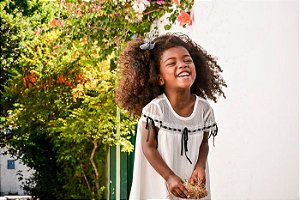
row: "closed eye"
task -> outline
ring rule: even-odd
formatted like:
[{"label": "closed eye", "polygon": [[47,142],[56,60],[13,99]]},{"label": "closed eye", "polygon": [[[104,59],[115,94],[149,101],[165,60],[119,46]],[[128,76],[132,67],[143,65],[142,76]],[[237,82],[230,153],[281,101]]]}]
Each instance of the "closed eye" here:
[{"label": "closed eye", "polygon": [[187,59],[183,61],[186,63],[192,63],[194,61],[191,59]]},{"label": "closed eye", "polygon": [[167,63],[166,67],[167,66],[170,67],[176,65],[176,63],[174,62],[170,62],[172,63]]}]

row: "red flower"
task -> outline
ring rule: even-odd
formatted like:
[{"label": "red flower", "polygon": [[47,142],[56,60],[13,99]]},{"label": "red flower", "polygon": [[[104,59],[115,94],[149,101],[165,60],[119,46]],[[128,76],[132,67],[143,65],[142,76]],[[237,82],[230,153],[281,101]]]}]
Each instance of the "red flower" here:
[{"label": "red flower", "polygon": [[172,0],[172,2],[176,4],[176,5],[180,5],[180,0]]},{"label": "red flower", "polygon": [[50,22],[50,26],[53,27],[57,26],[60,27],[63,25],[62,22],[62,20],[60,19],[56,20],[58,19],[54,19]]},{"label": "red flower", "polygon": [[80,41],[80,43],[87,44],[88,41],[86,36],[85,38],[81,38]]},{"label": "red flower", "polygon": [[192,25],[192,21],[189,14],[187,12],[183,11],[181,11],[181,13],[177,16],[177,20],[180,24],[181,25],[183,26],[187,24],[190,25]]},{"label": "red flower", "polygon": [[50,22],[50,26],[53,27],[56,25],[56,19],[54,19]]},{"label": "red flower", "polygon": [[59,27],[63,26],[62,25],[62,21],[63,20],[60,19],[56,20],[56,25]]}]

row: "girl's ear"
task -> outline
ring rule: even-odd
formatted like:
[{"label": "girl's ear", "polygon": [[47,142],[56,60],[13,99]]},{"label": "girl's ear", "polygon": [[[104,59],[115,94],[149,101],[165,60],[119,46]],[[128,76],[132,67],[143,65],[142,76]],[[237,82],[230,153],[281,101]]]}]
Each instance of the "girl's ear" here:
[{"label": "girl's ear", "polygon": [[164,81],[161,75],[158,76],[159,85],[162,86],[164,85]]}]

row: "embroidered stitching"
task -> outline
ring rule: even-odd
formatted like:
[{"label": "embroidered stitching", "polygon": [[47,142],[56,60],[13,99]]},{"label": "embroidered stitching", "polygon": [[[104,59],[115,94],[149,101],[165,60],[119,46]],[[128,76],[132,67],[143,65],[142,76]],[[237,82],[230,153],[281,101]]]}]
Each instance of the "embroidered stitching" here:
[{"label": "embroidered stitching", "polygon": [[[150,118],[154,121],[158,123],[160,123],[160,128],[163,128],[167,130],[171,130],[181,132],[184,130],[182,129],[178,129],[166,126],[161,123],[163,122],[156,119],[153,119],[151,117],[144,114],[143,113],[143,117],[147,118],[145,119]],[[211,125],[206,127],[196,129],[192,130],[188,130],[188,132],[194,132],[192,133],[199,131],[203,131],[203,130],[211,128],[216,126],[217,128],[217,124],[215,123]]]}]

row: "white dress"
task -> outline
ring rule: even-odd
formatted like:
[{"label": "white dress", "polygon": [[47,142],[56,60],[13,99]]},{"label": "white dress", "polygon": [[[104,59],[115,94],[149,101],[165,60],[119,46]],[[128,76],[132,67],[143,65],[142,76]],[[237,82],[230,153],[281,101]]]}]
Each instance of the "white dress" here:
[{"label": "white dress", "polygon": [[[153,120],[155,124],[159,129],[157,137],[158,145],[157,149],[163,159],[173,172],[184,181],[188,181],[193,171],[198,158],[199,148],[202,142],[204,132],[211,132],[215,136],[217,132],[217,127],[212,109],[207,101],[201,97],[197,96],[192,114],[188,117],[181,117],[175,112],[165,94],[162,94],[153,100],[142,109],[142,116],[139,121],[138,125],[135,148],[135,156],[133,176],[133,180],[129,199],[139,200],[146,199],[169,199],[169,194],[165,180],[159,175],[146,159],[142,151],[141,139],[142,127],[144,127],[149,120]],[[202,199],[210,199],[210,185],[208,167],[206,165],[206,187],[209,193],[207,197]],[[187,145],[186,146],[188,151],[185,151],[182,139],[184,130],[185,129],[188,135]]]}]

